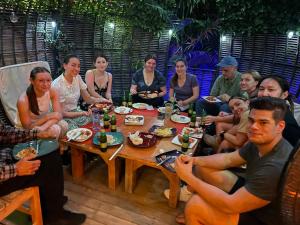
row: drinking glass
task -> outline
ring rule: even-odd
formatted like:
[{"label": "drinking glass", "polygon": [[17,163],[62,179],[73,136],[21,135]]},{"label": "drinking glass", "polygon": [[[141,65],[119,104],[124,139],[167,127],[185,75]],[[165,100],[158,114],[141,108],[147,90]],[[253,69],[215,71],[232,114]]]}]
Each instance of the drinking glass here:
[{"label": "drinking glass", "polygon": [[93,131],[97,132],[98,131],[101,129],[100,120],[100,111],[98,109],[94,108],[93,110],[92,108],[92,127]]},{"label": "drinking glass", "polygon": [[173,104],[171,103],[166,103],[165,106],[165,117],[166,119],[170,119],[171,116],[173,111]]}]

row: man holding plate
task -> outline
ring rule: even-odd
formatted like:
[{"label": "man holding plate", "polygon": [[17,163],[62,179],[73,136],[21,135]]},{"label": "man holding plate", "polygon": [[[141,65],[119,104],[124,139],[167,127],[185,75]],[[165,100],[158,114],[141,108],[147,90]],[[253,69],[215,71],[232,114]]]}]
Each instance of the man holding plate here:
[{"label": "man holding plate", "polygon": [[227,103],[231,96],[241,95],[240,84],[241,77],[241,73],[237,71],[238,62],[234,57],[230,56],[225,56],[220,62],[217,66],[221,67],[222,75],[218,77],[215,81],[211,90],[210,95],[216,97],[216,101],[205,100],[207,99],[197,101],[196,105],[196,109],[197,115],[201,115],[203,108],[210,115],[216,116],[221,111],[230,112],[230,110]]},{"label": "man holding plate", "polygon": [[26,156],[18,161],[13,159],[11,147],[15,144],[39,138],[53,138],[56,136],[48,131],[29,130],[21,129],[3,125],[0,121],[0,197],[6,195],[17,190],[29,187],[38,186],[40,191],[41,203],[44,225],[77,225],[81,224],[85,221],[86,217],[84,214],[74,213],[63,209],[63,204],[67,201],[67,197],[63,196],[64,185],[63,184],[63,174],[61,158],[58,149],[48,154],[38,157],[34,154],[30,154]]}]

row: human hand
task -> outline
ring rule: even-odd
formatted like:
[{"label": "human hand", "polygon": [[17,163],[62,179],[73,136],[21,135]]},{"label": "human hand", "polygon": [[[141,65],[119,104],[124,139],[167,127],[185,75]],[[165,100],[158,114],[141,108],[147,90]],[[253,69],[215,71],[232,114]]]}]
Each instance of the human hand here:
[{"label": "human hand", "polygon": [[219,113],[220,118],[221,117],[223,117],[229,115],[229,113],[222,111]]},{"label": "human hand", "polygon": [[215,122],[216,118],[215,116],[207,116],[204,118],[205,124],[210,124],[214,122]]},{"label": "human hand", "polygon": [[175,161],[175,170],[180,179],[188,183],[188,180],[191,175],[193,175],[192,172],[193,161],[192,157],[191,157],[184,155],[180,155]]},{"label": "human hand", "polygon": [[51,138],[49,139],[56,138],[57,136],[57,134],[51,129],[46,129],[48,130],[40,131],[37,133],[37,137],[40,139],[46,139]]},{"label": "human hand", "polygon": [[47,114],[47,119],[49,120],[54,119],[58,120],[58,121],[62,119],[62,117],[61,113],[57,112],[52,112]]},{"label": "human hand", "polygon": [[28,155],[30,156],[25,157],[17,162],[15,165],[16,165],[16,172],[18,176],[34,175],[37,170],[39,169],[41,162],[40,160],[36,160],[30,161],[36,157],[36,155],[32,154]]},{"label": "human hand", "polygon": [[80,112],[81,116],[90,116],[92,113],[93,112],[89,109],[88,111],[84,111]]},{"label": "human hand", "polygon": [[137,90],[135,88],[131,88],[130,91],[131,94],[133,95],[137,94]]},{"label": "human hand", "polygon": [[181,107],[183,107],[185,105],[184,102],[185,101],[180,100],[178,102],[177,100],[177,105]]}]

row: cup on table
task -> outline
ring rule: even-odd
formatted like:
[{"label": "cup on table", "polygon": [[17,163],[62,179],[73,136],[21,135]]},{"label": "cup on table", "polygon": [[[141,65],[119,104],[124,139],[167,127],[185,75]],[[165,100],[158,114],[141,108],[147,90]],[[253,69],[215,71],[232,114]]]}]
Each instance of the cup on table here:
[{"label": "cup on table", "polygon": [[166,119],[170,119],[171,116],[173,111],[173,104],[171,103],[166,103],[165,106],[165,117]]},{"label": "cup on table", "polygon": [[93,131],[97,132],[97,131],[101,130],[100,117],[100,113],[99,109],[95,108],[93,108],[92,111],[92,127]]}]

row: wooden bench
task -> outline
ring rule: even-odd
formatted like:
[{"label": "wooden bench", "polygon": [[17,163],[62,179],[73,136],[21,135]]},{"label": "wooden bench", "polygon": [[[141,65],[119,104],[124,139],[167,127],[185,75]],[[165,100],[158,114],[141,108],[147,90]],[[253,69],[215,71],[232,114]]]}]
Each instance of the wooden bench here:
[{"label": "wooden bench", "polygon": [[[9,194],[0,198],[0,222],[4,219],[9,215],[16,210],[18,210],[30,215],[31,215],[33,225],[43,225],[41,207],[40,202],[40,198],[39,191],[38,187],[31,187],[29,188],[28,188],[16,191]],[[29,203],[28,207],[23,204],[27,202],[29,202]]]}]

